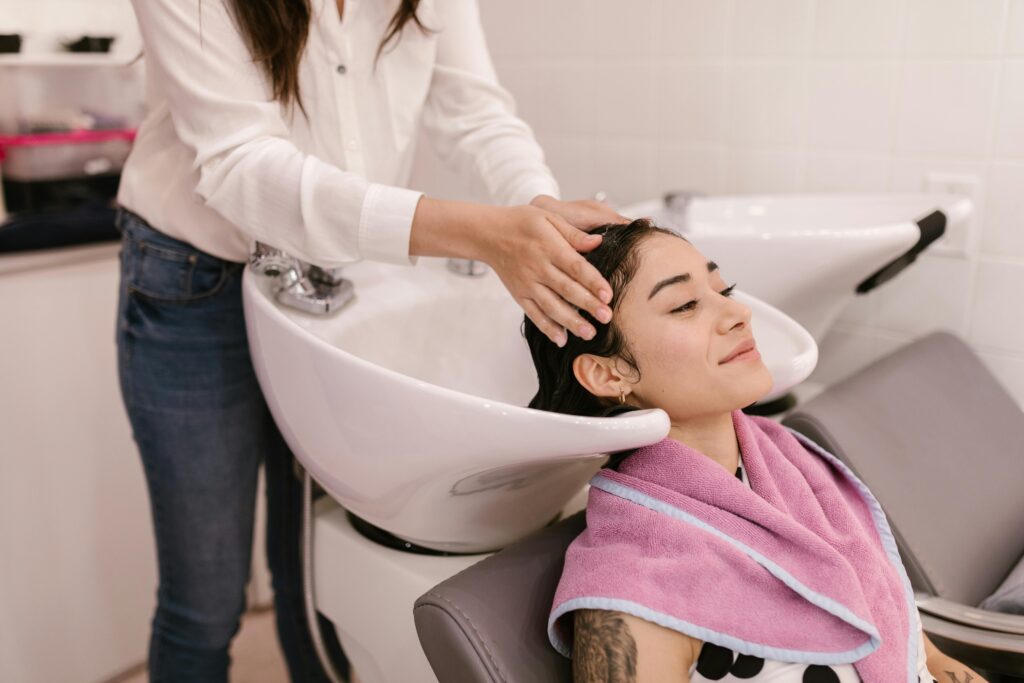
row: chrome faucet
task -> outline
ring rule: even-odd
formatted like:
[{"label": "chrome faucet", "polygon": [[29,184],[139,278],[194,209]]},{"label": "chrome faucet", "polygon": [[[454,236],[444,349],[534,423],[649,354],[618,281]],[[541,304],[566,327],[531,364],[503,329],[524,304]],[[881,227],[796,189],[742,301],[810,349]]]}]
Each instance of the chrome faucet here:
[{"label": "chrome faucet", "polygon": [[354,288],[351,281],[341,278],[341,268],[328,269],[305,263],[281,250],[256,242],[248,264],[255,273],[273,278],[272,290],[276,301],[283,305],[315,315],[324,315],[337,311],[354,298]]},{"label": "chrome faucet", "polygon": [[687,220],[689,207],[693,199],[705,196],[703,193],[692,191],[680,190],[682,191],[670,191],[665,194],[663,200],[666,211],[666,217],[671,226],[684,233],[688,226]]},{"label": "chrome faucet", "polygon": [[449,271],[467,277],[482,277],[489,272],[489,266],[482,261],[471,259],[449,258],[447,261],[447,267]]}]

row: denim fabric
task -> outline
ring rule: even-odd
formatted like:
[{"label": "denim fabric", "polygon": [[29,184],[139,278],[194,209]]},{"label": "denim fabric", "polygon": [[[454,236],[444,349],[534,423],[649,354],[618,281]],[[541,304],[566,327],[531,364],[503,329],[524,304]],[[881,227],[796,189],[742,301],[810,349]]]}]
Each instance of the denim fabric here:
[{"label": "denim fabric", "polygon": [[245,607],[245,586],[249,579],[258,467],[265,464],[268,507],[267,556],[272,575],[279,637],[293,682],[327,681],[312,647],[303,611],[300,556],[301,484],[293,474],[293,457],[274,424],[260,391],[250,359],[241,298],[242,264],[222,260],[154,230],[141,218],[122,209],[117,220],[122,233],[121,272],[117,335],[121,389],[148,485],[158,558],[159,584],[149,652],[149,673],[151,683],[228,681],[229,647]]}]

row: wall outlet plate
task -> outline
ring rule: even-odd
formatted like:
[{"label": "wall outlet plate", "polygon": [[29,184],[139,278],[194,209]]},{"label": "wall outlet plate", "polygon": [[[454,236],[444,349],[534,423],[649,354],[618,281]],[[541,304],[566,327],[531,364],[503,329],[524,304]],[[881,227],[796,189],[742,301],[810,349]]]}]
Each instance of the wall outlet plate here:
[{"label": "wall outlet plate", "polygon": [[970,199],[974,208],[966,219],[954,225],[947,225],[946,234],[927,249],[932,253],[956,256],[965,256],[975,248],[975,238],[976,212],[981,189],[981,179],[977,176],[969,174],[944,172],[928,172],[925,177],[925,191],[929,193],[947,194]]}]

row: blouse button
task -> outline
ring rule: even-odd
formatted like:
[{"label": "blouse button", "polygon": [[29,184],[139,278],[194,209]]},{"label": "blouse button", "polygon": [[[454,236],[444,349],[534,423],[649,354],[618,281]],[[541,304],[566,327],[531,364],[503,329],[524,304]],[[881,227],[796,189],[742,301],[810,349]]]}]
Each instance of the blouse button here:
[{"label": "blouse button", "polygon": [[345,75],[347,71],[347,67],[343,64],[339,64],[336,68],[337,73],[340,75]]}]

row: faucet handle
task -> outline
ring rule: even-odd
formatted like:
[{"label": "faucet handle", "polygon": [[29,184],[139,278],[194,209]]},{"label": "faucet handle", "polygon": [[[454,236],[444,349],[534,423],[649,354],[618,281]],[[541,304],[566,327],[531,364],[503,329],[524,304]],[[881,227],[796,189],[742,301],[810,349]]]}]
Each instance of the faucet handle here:
[{"label": "faucet handle", "polygon": [[663,202],[665,207],[671,210],[677,209],[684,210],[692,199],[707,196],[704,192],[688,190],[676,190],[667,192],[663,195]]},{"label": "faucet handle", "polygon": [[341,267],[331,268],[326,268],[310,264],[306,274],[310,281],[315,285],[323,287],[332,288],[338,286],[343,280]]},{"label": "faucet handle", "polygon": [[283,251],[257,241],[250,256],[249,265],[255,272],[272,277],[280,276],[294,270],[301,273],[301,264],[298,259],[290,256]]},{"label": "faucet handle", "polygon": [[663,197],[665,212],[664,218],[668,226],[681,233],[688,231],[690,224],[688,215],[690,204],[693,199],[705,196],[705,194],[697,191],[680,190],[667,192]]},{"label": "faucet handle", "polygon": [[447,261],[447,267],[449,271],[467,277],[482,277],[490,271],[489,267],[485,262],[472,259],[450,258]]},{"label": "faucet handle", "polygon": [[272,280],[271,289],[275,300],[284,305],[316,315],[324,315],[338,310],[354,298],[354,290],[351,282],[342,278],[340,268],[329,269],[305,263],[281,250],[256,241],[248,263],[254,272],[268,277]]}]

